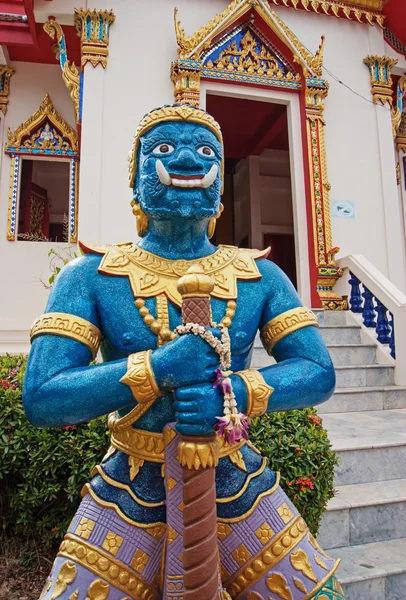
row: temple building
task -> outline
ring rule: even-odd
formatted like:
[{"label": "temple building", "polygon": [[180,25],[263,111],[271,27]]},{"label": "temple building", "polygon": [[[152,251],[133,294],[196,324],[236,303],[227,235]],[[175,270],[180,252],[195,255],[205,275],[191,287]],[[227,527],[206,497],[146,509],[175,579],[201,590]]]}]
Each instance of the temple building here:
[{"label": "temple building", "polygon": [[[331,556],[343,557],[343,567],[339,574],[348,600],[392,600],[405,597],[406,581],[406,448],[404,423],[406,416],[406,93],[406,0],[113,0],[81,5],[71,0],[0,0],[0,253],[2,284],[0,299],[0,353],[28,352],[30,325],[44,310],[49,292],[49,278],[79,252],[77,244],[107,244],[137,240],[128,176],[128,156],[139,121],[154,107],[176,103],[202,107],[220,123],[225,147],[224,208],[212,241],[219,244],[271,250],[269,257],[291,278],[305,306],[317,310],[321,330],[336,365],[337,389],[333,398],[319,408],[340,461],[336,482],[340,495],[330,503],[319,537]],[[252,364],[261,367],[267,359],[255,345]]]}]

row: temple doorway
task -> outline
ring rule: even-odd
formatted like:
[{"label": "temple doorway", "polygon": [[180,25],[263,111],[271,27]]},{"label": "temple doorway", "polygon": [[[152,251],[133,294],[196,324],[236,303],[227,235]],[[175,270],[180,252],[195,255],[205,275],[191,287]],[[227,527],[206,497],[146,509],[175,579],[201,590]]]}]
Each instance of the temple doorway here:
[{"label": "temple doorway", "polygon": [[225,159],[225,182],[223,199],[224,209],[222,218],[218,220],[215,236],[215,243],[236,245],[241,247],[264,248],[271,245],[270,259],[281,267],[297,288],[297,277],[290,163],[287,106],[284,104],[208,93],[206,97],[206,109],[220,124],[224,137]]}]

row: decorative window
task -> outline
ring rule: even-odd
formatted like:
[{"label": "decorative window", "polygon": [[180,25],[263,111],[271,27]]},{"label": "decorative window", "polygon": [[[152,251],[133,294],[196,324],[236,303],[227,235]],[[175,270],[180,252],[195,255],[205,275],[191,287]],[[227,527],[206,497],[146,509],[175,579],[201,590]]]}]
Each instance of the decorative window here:
[{"label": "decorative window", "polygon": [[11,156],[11,169],[7,233],[8,240],[77,242],[78,180],[78,169],[79,165],[77,133],[56,111],[48,94],[33,115],[15,129],[14,133],[8,130],[8,144],[5,151]]}]

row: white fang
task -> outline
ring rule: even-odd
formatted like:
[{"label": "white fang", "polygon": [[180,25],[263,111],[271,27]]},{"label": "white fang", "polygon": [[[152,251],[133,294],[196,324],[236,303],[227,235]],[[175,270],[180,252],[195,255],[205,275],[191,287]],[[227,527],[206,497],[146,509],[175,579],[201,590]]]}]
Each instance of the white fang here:
[{"label": "white fang", "polygon": [[171,178],[161,160],[158,159],[156,162],[156,171],[160,180],[161,183],[167,186],[170,186],[172,182]]},{"label": "white fang", "polygon": [[215,163],[209,171],[201,181],[200,183],[201,187],[206,188],[213,184],[218,172],[218,167]]}]

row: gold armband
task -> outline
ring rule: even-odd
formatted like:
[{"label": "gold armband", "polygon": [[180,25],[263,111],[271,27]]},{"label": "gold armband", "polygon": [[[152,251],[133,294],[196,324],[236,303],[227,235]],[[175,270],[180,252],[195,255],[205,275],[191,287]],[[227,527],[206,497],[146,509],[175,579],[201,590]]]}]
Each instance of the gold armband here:
[{"label": "gold armband", "polygon": [[298,307],[282,313],[267,323],[261,330],[260,335],[262,343],[268,354],[271,354],[273,347],[284,337],[302,328],[310,326],[319,326],[316,315],[311,310],[305,307]]},{"label": "gold armband", "polygon": [[248,401],[246,415],[255,417],[263,415],[267,411],[269,397],[273,394],[274,389],[266,383],[262,375],[255,369],[247,369],[234,374],[242,378],[246,387],[248,395]]},{"label": "gold armband", "polygon": [[36,337],[40,335],[49,334],[57,335],[70,338],[85,344],[91,351],[94,359],[98,351],[102,335],[100,330],[90,322],[80,317],[65,313],[49,313],[43,315],[36,319],[31,328],[30,333],[30,338],[31,342]]},{"label": "gold armband", "polygon": [[134,397],[138,403],[143,404],[151,402],[164,394],[159,389],[155,379],[150,360],[151,350],[131,354],[128,358],[126,374],[121,378],[120,382],[125,384],[130,387]]}]

